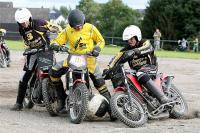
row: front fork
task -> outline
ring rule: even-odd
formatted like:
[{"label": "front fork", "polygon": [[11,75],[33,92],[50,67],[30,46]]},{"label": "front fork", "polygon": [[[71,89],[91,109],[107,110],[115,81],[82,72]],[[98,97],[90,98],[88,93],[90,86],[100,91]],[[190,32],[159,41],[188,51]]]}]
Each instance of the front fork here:
[{"label": "front fork", "polygon": [[74,104],[75,100],[75,98],[73,94],[73,90],[74,84],[77,84],[73,82],[82,82],[85,81],[85,74],[83,73],[81,73],[81,80],[77,81],[79,80],[75,81],[74,81],[73,76],[73,71],[71,70],[67,71],[70,72],[68,74],[69,78],[68,76],[68,82],[67,86],[68,90],[67,88],[65,93],[68,95],[69,100],[68,98],[69,107],[70,107]]},{"label": "front fork", "polygon": [[127,89],[128,95],[129,101],[130,99],[130,105],[132,106],[130,106],[132,110],[133,105],[134,105],[132,97],[132,93],[128,84],[128,83],[125,73],[124,68],[122,66],[122,71],[125,78],[124,81],[125,85]]}]

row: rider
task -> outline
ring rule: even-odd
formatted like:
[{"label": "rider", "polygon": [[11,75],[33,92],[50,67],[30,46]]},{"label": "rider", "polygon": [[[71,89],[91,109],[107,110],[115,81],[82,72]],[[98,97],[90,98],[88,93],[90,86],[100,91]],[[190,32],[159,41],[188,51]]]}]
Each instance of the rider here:
[{"label": "rider", "polygon": [[8,66],[10,66],[10,53],[9,49],[6,44],[4,40],[4,38],[6,34],[6,30],[4,29],[0,29],[0,43],[2,43],[1,47],[2,45],[2,49],[3,47],[5,49],[8,63]]},{"label": "rider", "polygon": [[[70,12],[68,16],[68,20],[69,24],[67,26],[65,30],[63,30],[51,44],[51,46],[55,48],[59,48],[59,46],[64,44],[69,43],[69,50],[71,53],[80,54],[85,54],[91,52],[93,56],[88,56],[87,59],[87,65],[90,75],[95,87],[99,92],[102,95],[109,100],[111,96],[105,84],[105,81],[102,76],[99,65],[98,66],[96,57],[98,57],[100,52],[103,48],[105,44],[105,42],[102,36],[98,30],[95,26],[89,23],[85,23],[85,16],[82,11],[78,10],[79,9],[75,9]],[[66,71],[68,65],[66,60],[64,60],[53,66],[50,72],[51,78],[57,87],[59,86],[62,93],[65,93],[63,88],[63,84],[60,78],[64,73],[65,75],[65,69]],[[65,103],[65,99],[63,99],[62,103],[59,110],[61,110],[65,109],[64,107]],[[108,111],[111,119],[112,120],[111,112],[110,107]]]},{"label": "rider", "polygon": [[[23,38],[25,45],[27,49],[40,48],[44,48],[44,49],[50,44],[50,40],[48,35],[47,32],[54,32],[58,33],[61,31],[61,27],[60,27],[45,20],[39,19],[32,19],[32,15],[30,11],[28,9],[24,8],[19,8],[21,9],[17,9],[15,13],[15,19],[19,27],[19,32],[20,34]],[[36,57],[37,59],[37,55],[36,54],[34,55],[27,55],[26,57],[26,61],[24,65],[23,72],[23,74],[19,82],[18,91],[18,93],[16,103],[11,109],[12,110],[18,111],[22,109],[23,107],[22,102],[23,104],[23,99],[24,99],[27,87],[27,84],[33,72],[37,62]]]},{"label": "rider", "polygon": [[[123,40],[127,42],[128,43],[120,52],[113,60],[110,66],[108,66],[112,68],[113,65],[111,65],[118,61],[117,60],[122,58],[122,63],[124,63],[127,61],[128,61],[130,68],[135,70],[137,71],[136,75],[140,84],[141,84],[146,88],[153,93],[156,98],[163,104],[168,102],[169,101],[167,97],[165,96],[163,92],[159,90],[150,77],[149,74],[152,73],[156,74],[158,69],[157,59],[155,55],[154,54],[154,49],[149,41],[150,40],[142,40],[142,36],[141,31],[139,27],[134,25],[129,25],[131,26],[126,27],[123,33]],[[135,54],[130,54],[130,53],[134,53]]]}]

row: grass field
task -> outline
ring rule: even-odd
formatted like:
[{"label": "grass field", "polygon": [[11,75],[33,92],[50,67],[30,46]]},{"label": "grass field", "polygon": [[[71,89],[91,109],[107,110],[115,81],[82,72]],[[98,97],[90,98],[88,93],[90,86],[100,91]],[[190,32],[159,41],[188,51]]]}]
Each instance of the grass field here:
[{"label": "grass field", "polygon": [[[194,59],[200,59],[200,53],[198,52],[199,53],[187,52],[173,51],[169,51],[159,50],[161,51],[156,51],[156,55],[159,57],[176,58]],[[24,46],[22,41],[15,41],[7,40],[6,42],[8,46],[11,50],[23,50],[23,48]],[[114,55],[118,52],[119,52],[122,47],[113,46],[109,45],[110,46],[106,45],[106,47],[102,50],[102,54],[109,55]]]},{"label": "grass field", "polygon": [[6,43],[11,50],[23,50],[24,46],[23,42],[21,41],[16,41],[6,40]]}]

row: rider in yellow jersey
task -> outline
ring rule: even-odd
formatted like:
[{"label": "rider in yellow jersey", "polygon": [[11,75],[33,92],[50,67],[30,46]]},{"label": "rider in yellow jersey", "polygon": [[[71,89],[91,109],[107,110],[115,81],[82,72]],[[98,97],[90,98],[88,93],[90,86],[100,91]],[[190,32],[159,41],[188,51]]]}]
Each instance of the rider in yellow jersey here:
[{"label": "rider in yellow jersey", "polygon": [[[82,11],[76,9],[71,11],[68,17],[68,21],[69,23],[66,28],[55,38],[52,43],[52,47],[56,48],[54,47],[60,48],[57,44],[61,45],[65,45],[67,42],[69,45],[69,50],[71,53],[84,54],[88,53],[88,52],[92,53],[93,56],[88,56],[87,59],[87,65],[90,75],[95,87],[99,92],[102,95],[109,100],[110,98],[110,94],[105,84],[105,80],[103,78],[99,67],[97,63],[96,57],[99,56],[100,50],[104,47],[105,43],[105,42],[101,34],[95,26],[91,24],[87,23],[85,23],[85,16],[82,12]],[[58,62],[55,66],[54,65],[50,71],[51,79],[55,84],[54,84],[56,88],[60,88],[60,91],[62,91],[62,93],[66,93],[64,91],[62,82],[60,78],[65,72],[68,66],[66,59],[64,61]],[[62,103],[59,110],[61,111],[66,108],[64,108],[65,103],[65,99],[60,103]],[[111,112],[109,108],[108,112],[111,117]]]}]

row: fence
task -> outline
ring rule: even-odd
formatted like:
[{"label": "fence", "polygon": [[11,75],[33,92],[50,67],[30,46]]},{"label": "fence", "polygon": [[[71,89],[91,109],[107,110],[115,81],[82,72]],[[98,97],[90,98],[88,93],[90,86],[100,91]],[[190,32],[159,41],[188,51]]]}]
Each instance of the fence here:
[{"label": "fence", "polygon": [[[160,40],[160,48],[166,50],[177,50],[178,48],[178,40]],[[104,37],[106,44],[110,44],[120,46],[125,46],[123,45],[127,44],[127,42],[122,40],[122,38],[120,37],[112,37],[104,36]],[[15,40],[20,40],[21,38],[20,34],[18,33],[20,32],[12,32],[8,31],[6,35],[6,39]],[[188,51],[192,50],[194,42],[193,44],[193,41],[188,41],[187,51],[188,49]],[[51,38],[55,38],[56,37],[54,33],[53,35],[51,32],[50,36]],[[150,40],[151,44],[155,44],[153,42],[155,41],[152,39],[147,39]],[[199,49],[198,50],[199,52]]]},{"label": "fence", "polygon": [[[179,46],[180,47],[178,43],[178,40],[160,40],[160,48],[166,50],[179,50]],[[123,41],[121,37],[110,37],[104,36],[104,38],[106,42],[106,44],[112,44],[120,46],[122,46],[128,43],[124,41]],[[188,45],[186,50],[189,51],[193,49],[194,42],[192,41],[187,41],[187,43]],[[150,40],[151,43],[155,48],[154,44],[154,40],[152,39],[147,39]],[[199,47],[198,50],[196,51],[199,51]]]}]

